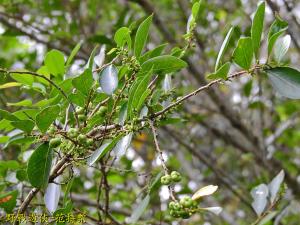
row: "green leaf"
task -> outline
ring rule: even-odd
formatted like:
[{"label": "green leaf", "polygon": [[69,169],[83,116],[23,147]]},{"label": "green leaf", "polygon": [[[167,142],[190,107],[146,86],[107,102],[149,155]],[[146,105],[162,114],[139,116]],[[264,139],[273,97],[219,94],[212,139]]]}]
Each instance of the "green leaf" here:
[{"label": "green leaf", "polygon": [[261,221],[257,224],[260,225],[264,225],[271,221],[278,213],[277,211],[275,211],[268,213],[265,217],[264,216],[262,220],[261,218]]},{"label": "green leaf", "polygon": [[300,99],[300,73],[298,70],[288,67],[276,67],[274,68],[265,70],[274,89],[282,95],[282,96],[293,99]]},{"label": "green leaf", "polygon": [[86,69],[81,75],[73,79],[72,83],[74,87],[84,95],[87,96],[89,95],[90,91],[94,81],[92,75],[92,71],[90,69]]},{"label": "green leaf", "polygon": [[152,21],[152,17],[154,16],[150,15],[152,16],[147,17],[140,25],[138,29],[135,37],[134,50],[134,55],[138,58],[139,58],[144,47],[146,43],[148,37],[149,29]]},{"label": "green leaf", "polygon": [[80,41],[74,48],[70,54],[70,55],[67,60],[66,65],[67,68],[72,62],[74,58],[80,49],[83,42],[84,41]]},{"label": "green leaf", "polygon": [[261,2],[258,6],[253,19],[252,23],[251,32],[251,36],[254,53],[256,57],[257,60],[258,58],[260,45],[263,28],[264,23],[265,7],[265,2]]},{"label": "green leaf", "polygon": [[102,145],[95,151],[93,153],[87,160],[87,164],[90,166],[94,164],[97,161],[106,155],[109,151],[113,149],[113,148],[121,138],[124,135],[120,134],[111,141],[107,142]]},{"label": "green leaf", "polygon": [[5,110],[0,109],[0,119],[5,119],[11,121],[19,120],[18,119],[16,116]]},{"label": "green leaf", "polygon": [[289,35],[285,35],[284,37],[280,38],[276,41],[276,44],[274,48],[274,56],[275,60],[279,63],[281,62],[284,56],[287,52],[289,48],[291,40],[291,36]]},{"label": "green leaf", "polygon": [[29,133],[33,130],[34,126],[35,125],[33,121],[29,120],[19,120],[17,121],[12,121],[11,124],[13,126],[28,133]]},{"label": "green leaf", "polygon": [[32,85],[32,84],[34,81],[34,77],[32,75],[28,74],[23,74],[11,73],[10,76],[15,80],[20,83],[28,85]]},{"label": "green leaf", "polygon": [[[138,77],[132,86],[132,87],[130,90],[128,100],[128,105],[127,114],[129,118],[132,118],[133,116],[133,112],[138,109],[139,101],[143,98],[141,98],[146,91],[152,75],[153,71],[154,70],[150,70],[146,75],[142,77]],[[143,103],[145,99],[143,99],[141,104]],[[145,95],[144,98],[146,97]]]},{"label": "green leaf", "polygon": [[140,97],[140,98],[137,105],[135,107],[137,112],[141,112],[140,111],[147,97],[151,94],[151,90],[150,89],[146,89]]},{"label": "green leaf", "polygon": [[47,68],[48,72],[55,76],[63,76],[65,72],[65,68],[64,63],[65,65],[64,57],[63,53],[57,50],[52,50],[46,54],[44,61],[44,63]]},{"label": "green leaf", "polygon": [[288,23],[277,16],[275,21],[272,24],[269,31],[268,36],[268,55],[270,55],[272,51],[274,45],[277,39],[286,31],[288,27]]},{"label": "green leaf", "polygon": [[161,55],[163,51],[167,45],[168,44],[164,44],[160,45],[146,52],[144,55],[140,56],[139,60],[141,64],[143,63],[150,58],[151,58]]},{"label": "green leaf", "polygon": [[45,133],[54,120],[58,117],[60,112],[60,107],[57,105],[53,105],[55,106],[50,106],[45,108],[39,112],[36,116],[36,124],[39,129],[44,133]]},{"label": "green leaf", "polygon": [[150,201],[150,195],[147,194],[144,199],[140,202],[134,210],[129,220],[130,220],[130,223],[135,224],[139,219],[142,215],[146,209]]},{"label": "green leaf", "polygon": [[243,37],[239,39],[237,46],[233,53],[233,61],[242,68],[245,69],[249,69],[251,65],[253,57],[253,52],[252,41],[250,37]]},{"label": "green leaf", "polygon": [[95,46],[89,58],[88,63],[88,68],[92,71],[93,70],[94,60],[98,47],[98,46],[99,45]]},{"label": "green leaf", "polygon": [[18,195],[18,191],[16,190],[9,192],[1,195],[0,198],[0,207],[4,209],[6,213],[11,213],[15,207],[17,202],[16,201]]},{"label": "green leaf", "polygon": [[19,102],[13,103],[7,103],[7,106],[32,106],[32,101],[30,99],[26,99]]},{"label": "green leaf", "polygon": [[76,92],[78,93],[72,93],[69,95],[69,99],[70,99],[73,104],[74,102],[77,106],[84,107],[85,107],[85,97],[82,93],[81,95],[81,92]]},{"label": "green leaf", "polygon": [[27,171],[27,173],[28,179],[32,186],[36,187],[37,188],[44,188],[47,186],[49,178],[51,166],[52,164],[53,152],[48,143],[43,143],[33,152],[28,162]]},{"label": "green leaf", "polygon": [[228,73],[230,69],[230,64],[231,66],[230,62],[228,62],[226,63],[219,68],[216,72],[208,75],[207,78],[208,79],[214,80],[217,79],[222,79],[226,80],[227,78]]},{"label": "green leaf", "polygon": [[23,84],[16,82],[10,82],[0,85],[0,89],[4,89],[8,88],[21,86]]},{"label": "green leaf", "polygon": [[221,63],[221,60],[226,50],[229,43],[234,30],[234,29],[235,28],[231,27],[226,36],[222,44],[218,54],[215,66],[215,70],[216,72],[219,68]]},{"label": "green leaf", "polygon": [[127,44],[130,51],[131,47],[131,41],[130,32],[132,32],[128,29],[130,28],[124,27],[120,27],[122,28],[119,28],[116,32],[114,36],[114,39],[117,44],[118,47],[124,47],[127,42]]},{"label": "green leaf", "polygon": [[194,3],[192,7],[192,15],[195,20],[197,19],[198,15],[202,0],[198,0],[200,1]]},{"label": "green leaf", "polygon": [[153,68],[153,73],[163,72],[164,74],[174,72],[187,66],[186,62],[176,57],[169,55],[161,55],[163,56],[158,56],[150,59],[146,61],[142,64],[141,74],[147,73],[149,71]]}]

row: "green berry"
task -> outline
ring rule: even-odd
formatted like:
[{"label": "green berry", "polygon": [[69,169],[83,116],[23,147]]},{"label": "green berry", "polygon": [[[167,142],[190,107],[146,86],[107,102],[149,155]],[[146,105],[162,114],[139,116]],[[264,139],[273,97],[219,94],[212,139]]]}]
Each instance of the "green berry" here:
[{"label": "green berry", "polygon": [[78,117],[79,121],[83,122],[86,121],[87,118],[86,115],[78,115]]},{"label": "green berry", "polygon": [[185,211],[180,211],[179,213],[180,217],[184,219],[188,219],[190,217],[189,212]]},{"label": "green berry", "polygon": [[87,140],[87,139],[86,135],[82,134],[80,134],[80,136],[79,134],[77,138],[78,140],[81,144],[85,144]]},{"label": "green berry", "polygon": [[72,138],[73,138],[78,136],[78,132],[79,132],[77,128],[70,128],[68,131],[68,136]]},{"label": "green berry", "polygon": [[171,201],[169,204],[169,209],[176,209],[174,208],[176,204],[176,202],[172,201]]},{"label": "green berry", "polygon": [[169,175],[165,175],[161,177],[161,183],[164,185],[169,185],[172,181],[171,176]]},{"label": "green berry", "polygon": [[176,202],[174,205],[174,210],[178,210],[177,211],[183,208],[181,207],[180,203]]},{"label": "green berry", "polygon": [[100,116],[104,116],[107,111],[108,108],[106,106],[102,106],[98,109],[100,110],[98,111]]},{"label": "green berry", "polygon": [[77,107],[76,109],[76,113],[79,114],[84,114],[84,108],[82,107]]},{"label": "green berry", "polygon": [[186,196],[180,200],[180,204],[185,208],[189,208],[193,206],[193,201],[190,197]]},{"label": "green berry", "polygon": [[50,147],[54,148],[58,147],[61,143],[61,141],[62,143],[61,138],[54,138],[50,140],[49,145]]},{"label": "green berry", "polygon": [[176,171],[172,171],[170,175],[173,182],[177,182],[181,181],[181,177],[180,173]]},{"label": "green berry", "polygon": [[88,138],[86,141],[86,144],[89,146],[93,145],[93,141],[94,142],[92,138]]}]

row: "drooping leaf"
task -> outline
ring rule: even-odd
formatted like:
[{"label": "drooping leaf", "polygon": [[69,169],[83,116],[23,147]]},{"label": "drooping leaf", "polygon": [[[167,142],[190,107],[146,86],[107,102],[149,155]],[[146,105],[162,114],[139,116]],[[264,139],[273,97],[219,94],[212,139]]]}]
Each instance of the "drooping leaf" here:
[{"label": "drooping leaf", "polygon": [[260,2],[255,13],[252,23],[251,32],[251,36],[253,48],[254,53],[256,57],[257,60],[258,58],[260,45],[263,28],[264,23],[265,7],[265,2],[263,1],[264,2]]},{"label": "drooping leaf", "polygon": [[148,37],[149,29],[152,21],[152,17],[154,16],[150,15],[152,16],[147,17],[140,25],[136,33],[135,41],[134,46],[134,55],[138,58],[139,58],[146,43]]},{"label": "drooping leaf", "polygon": [[17,202],[16,200],[18,195],[18,191],[16,190],[9,192],[1,195],[0,198],[0,208],[2,208],[4,209],[6,213],[11,213],[15,207]]},{"label": "drooping leaf", "polygon": [[291,40],[291,36],[289,35],[285,35],[284,37],[280,38],[276,41],[276,45],[274,47],[274,55],[275,59],[278,63],[281,62],[284,56],[287,52],[289,48]]},{"label": "drooping leaf", "polygon": [[233,53],[233,61],[242,68],[245,69],[250,69],[253,57],[253,52],[252,41],[250,37],[243,37],[239,39],[237,46]]},{"label": "drooping leaf", "polygon": [[207,78],[213,80],[218,79],[222,79],[226,80],[230,69],[230,64],[231,66],[230,62],[228,62],[226,63],[219,68],[216,72],[208,75]]},{"label": "drooping leaf", "polygon": [[270,55],[272,51],[274,45],[276,41],[285,31],[288,27],[288,23],[277,16],[275,21],[272,24],[269,31],[268,36],[268,55]]},{"label": "drooping leaf", "polygon": [[218,54],[215,66],[215,70],[216,72],[219,68],[221,63],[221,60],[226,50],[229,43],[234,30],[234,29],[235,28],[231,27],[227,34],[226,35],[226,36],[222,44]]},{"label": "drooping leaf", "polygon": [[[45,205],[49,212],[52,214],[55,212],[58,206],[60,195],[61,189],[60,185],[59,185],[55,183],[49,183],[45,192],[44,199]],[[56,182],[60,180],[57,177],[55,180]]]},{"label": "drooping leaf", "polygon": [[168,92],[172,89],[172,81],[171,76],[170,74],[166,74],[163,81],[162,88],[166,94]]},{"label": "drooping leaf", "polygon": [[57,118],[60,112],[60,107],[57,105],[53,105],[55,106],[50,106],[45,108],[39,112],[36,116],[36,124],[39,129],[44,133],[45,133],[54,120]]},{"label": "drooping leaf", "polygon": [[21,83],[15,82],[7,82],[7,83],[0,85],[0,89],[4,89],[14,87],[18,87],[22,85]]},{"label": "drooping leaf", "polygon": [[94,59],[95,64],[99,67],[101,67],[104,63],[105,59],[105,55],[106,45],[102,45],[98,54],[98,55],[95,56]]},{"label": "drooping leaf", "polygon": [[203,210],[204,210],[214,213],[215,215],[219,215],[222,211],[223,210],[222,207],[209,207],[205,208],[200,208]]},{"label": "drooping leaf", "polygon": [[87,164],[90,166],[93,165],[93,164],[104,156],[111,150],[113,149],[113,148],[121,138],[123,136],[121,135],[118,136],[113,139],[113,140],[103,144],[95,151],[93,153],[87,160]]},{"label": "drooping leaf", "polygon": [[73,50],[71,51],[70,55],[67,60],[66,63],[66,67],[68,67],[72,62],[74,58],[80,49],[83,42],[84,41],[79,41],[81,42],[77,43]]},{"label": "drooping leaf", "polygon": [[148,195],[146,195],[144,199],[137,205],[132,214],[129,220],[131,222],[129,223],[135,224],[139,219],[142,215],[146,209],[150,201],[150,196]]},{"label": "drooping leaf", "polygon": [[118,47],[124,47],[124,46],[127,42],[128,48],[129,49],[131,49],[131,39],[130,34],[131,32],[129,28],[125,27],[120,27],[122,28],[119,28],[116,32],[114,36],[114,39],[117,44]]},{"label": "drooping leaf", "polygon": [[7,106],[32,106],[32,101],[30,99],[26,99],[24,100],[23,100],[19,102],[11,103],[7,103]]},{"label": "drooping leaf", "polygon": [[46,55],[44,61],[44,63],[47,68],[48,72],[55,76],[63,76],[65,72],[65,68],[64,63],[65,65],[64,57],[63,53],[57,50],[50,50]]},{"label": "drooping leaf", "polygon": [[128,134],[120,139],[116,145],[113,149],[112,151],[114,152],[117,157],[119,157],[123,156],[126,152],[131,143],[132,138],[133,134],[132,132]]},{"label": "drooping leaf", "polygon": [[127,118],[127,114],[128,102],[126,102],[121,106],[119,114],[119,123],[122,127],[123,126]]},{"label": "drooping leaf", "polygon": [[34,127],[34,125],[35,125],[33,121],[29,120],[19,120],[15,121],[12,121],[11,124],[12,125],[15,127],[28,133],[30,133]]},{"label": "drooping leaf", "polygon": [[75,88],[79,91],[85,96],[88,96],[90,92],[91,88],[93,84],[93,82],[92,71],[90,69],[86,69],[81,75],[73,79],[72,83]]},{"label": "drooping leaf", "polygon": [[141,74],[144,74],[151,70],[152,67],[153,69],[153,73],[156,73],[161,72],[165,74],[167,73],[171,73],[181,69],[187,66],[186,62],[176,57],[169,55],[161,55],[163,56],[158,56],[150,59],[144,62],[141,67]]},{"label": "drooping leaf", "polygon": [[161,45],[160,45],[146,52],[144,55],[140,56],[139,60],[141,64],[145,62],[147,60],[151,58],[157,57],[157,56],[161,55],[167,45],[168,44],[163,44]]},{"label": "drooping leaf", "polygon": [[48,143],[43,143],[33,152],[28,162],[27,169],[27,173],[28,179],[32,186],[36,187],[37,188],[43,188],[47,186],[52,162],[53,154],[53,150],[50,148]]},{"label": "drooping leaf", "polygon": [[285,174],[283,170],[281,170],[277,176],[273,178],[273,179],[268,185],[270,197],[271,204],[272,203],[274,202],[276,198],[281,185],[284,179]]},{"label": "drooping leaf", "polygon": [[112,95],[117,88],[118,86],[118,72],[117,68],[113,65],[112,64],[107,66],[100,72],[99,76],[99,80],[100,86],[103,92],[109,95]]},{"label": "drooping leaf", "polygon": [[28,85],[32,85],[32,84],[34,81],[34,77],[32,75],[26,74],[11,73],[10,76],[19,83],[20,83]]},{"label": "drooping leaf", "polygon": [[267,203],[268,191],[269,193],[267,185],[263,184],[260,184],[260,185],[256,187],[251,190],[251,195],[254,201],[252,202],[252,206],[258,216],[260,216],[263,212],[266,207]]},{"label": "drooping leaf", "polygon": [[274,68],[265,70],[272,85],[275,90],[280,94],[285,97],[293,99],[300,99],[300,73],[298,70],[288,67],[276,67]]},{"label": "drooping leaf", "polygon": [[210,185],[206,186],[200,189],[195,193],[194,194],[192,197],[193,200],[196,200],[204,196],[207,196],[213,194],[218,188],[218,186],[213,185]]},{"label": "drooping leaf", "polygon": [[278,211],[275,211],[271,212],[268,214],[262,219],[261,220],[258,224],[259,225],[264,225],[269,224],[269,223],[278,213]]},{"label": "drooping leaf", "polygon": [[11,121],[19,120],[18,117],[17,117],[9,112],[5,110],[0,109],[0,119],[5,119]]}]

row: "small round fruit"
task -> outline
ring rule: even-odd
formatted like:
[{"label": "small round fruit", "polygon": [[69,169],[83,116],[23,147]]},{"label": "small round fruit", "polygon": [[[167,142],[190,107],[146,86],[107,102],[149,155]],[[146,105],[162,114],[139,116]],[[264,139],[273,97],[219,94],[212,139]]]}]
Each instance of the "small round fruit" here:
[{"label": "small round fruit", "polygon": [[186,211],[182,211],[179,213],[181,218],[186,219],[188,219],[190,216],[188,212]]},{"label": "small round fruit", "polygon": [[172,201],[171,201],[168,206],[170,210],[171,209],[176,209],[174,208],[176,204],[176,202]]},{"label": "small round fruit", "polygon": [[50,126],[50,128],[48,130],[48,134],[53,135],[54,134],[56,129],[55,128],[54,126]]},{"label": "small round fruit", "polygon": [[177,211],[181,209],[182,209],[182,208],[179,202],[176,202],[174,205],[174,210],[178,210]]},{"label": "small round fruit", "polygon": [[161,183],[165,185],[168,185],[172,182],[171,177],[171,176],[167,174],[167,175],[162,176],[161,179]]},{"label": "small round fruit", "polygon": [[79,134],[77,138],[79,142],[83,144],[86,143],[87,139],[86,135],[82,134]]},{"label": "small round fruit", "polygon": [[61,141],[62,143],[61,138],[54,138],[50,140],[49,145],[50,147],[54,148],[58,147],[61,143]]},{"label": "small round fruit", "polygon": [[193,203],[193,201],[190,197],[186,196],[180,200],[180,203],[183,207],[188,208],[192,207]]},{"label": "small round fruit", "polygon": [[79,132],[77,128],[70,128],[68,131],[68,136],[72,138],[73,138],[78,136],[78,132]]},{"label": "small round fruit", "polygon": [[77,107],[76,109],[76,113],[79,114],[83,114],[84,112],[84,108],[82,107]]},{"label": "small round fruit", "polygon": [[172,179],[173,182],[177,182],[181,181],[181,174],[180,173],[176,171],[172,171],[170,175]]},{"label": "small round fruit", "polygon": [[98,113],[99,111],[99,115],[104,116],[107,111],[108,108],[106,106],[102,106],[100,107]]},{"label": "small round fruit", "polygon": [[93,141],[94,142],[92,138],[88,138],[86,141],[86,144],[89,146],[93,145]]},{"label": "small round fruit", "polygon": [[79,121],[83,122],[86,121],[87,118],[86,115],[78,115],[78,117]]}]

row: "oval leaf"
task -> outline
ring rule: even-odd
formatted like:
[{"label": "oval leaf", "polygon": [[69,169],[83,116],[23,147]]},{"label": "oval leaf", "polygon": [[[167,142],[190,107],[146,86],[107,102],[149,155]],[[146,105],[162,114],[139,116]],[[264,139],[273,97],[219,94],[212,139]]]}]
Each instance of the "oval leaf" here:
[{"label": "oval leaf", "polygon": [[291,36],[289,35],[285,35],[284,37],[280,38],[276,41],[276,44],[274,48],[274,55],[275,59],[277,62],[281,62],[281,61],[288,50],[291,42]]},{"label": "oval leaf", "polygon": [[268,190],[268,189],[267,185],[263,184],[260,184],[260,185],[252,189],[251,194],[252,198],[253,196],[254,201],[252,202],[252,206],[258,216],[260,216],[264,210],[267,204]]},{"label": "oval leaf", "polygon": [[213,194],[218,188],[218,186],[213,185],[210,185],[206,186],[198,190],[192,197],[193,200],[196,200],[204,196],[207,196]]},{"label": "oval leaf", "polygon": [[44,61],[45,66],[46,66],[49,73],[55,76],[59,76],[57,75],[63,76],[65,71],[65,68],[64,63],[65,65],[64,57],[63,53],[57,50],[52,50],[46,54]]},{"label": "oval leaf", "polygon": [[103,92],[109,95],[112,95],[117,88],[118,86],[118,72],[117,68],[113,65],[110,65],[106,67],[100,72],[100,86]]},{"label": "oval leaf", "polygon": [[163,56],[158,56],[150,59],[146,61],[142,64],[141,74],[147,73],[153,66],[153,73],[161,72],[167,74],[165,73],[169,73],[174,72],[187,66],[186,62],[176,57],[169,55],[161,55]]},{"label": "oval leaf", "polygon": [[275,90],[279,92],[282,96],[293,99],[300,99],[300,73],[299,71],[289,67],[278,67],[266,70],[266,72],[272,85]]},{"label": "oval leaf", "polygon": [[[45,192],[44,199],[45,205],[48,210],[51,214],[55,212],[57,208],[59,201],[61,189],[60,185],[53,183],[49,183]],[[59,179],[55,179],[56,181]]]},{"label": "oval leaf", "polygon": [[45,133],[54,120],[57,118],[60,112],[60,107],[57,105],[53,105],[55,106],[50,106],[45,108],[36,115],[36,124],[40,130],[44,133]]},{"label": "oval leaf", "polygon": [[48,143],[43,143],[33,152],[28,162],[27,171],[27,173],[28,179],[32,186],[36,187],[37,188],[41,188],[45,187],[48,183],[49,176],[52,162],[53,152]]},{"label": "oval leaf", "polygon": [[233,53],[233,61],[242,68],[247,69],[249,69],[251,65],[253,57],[253,51],[252,42],[251,38],[247,37],[243,37],[239,39],[237,46]]}]

